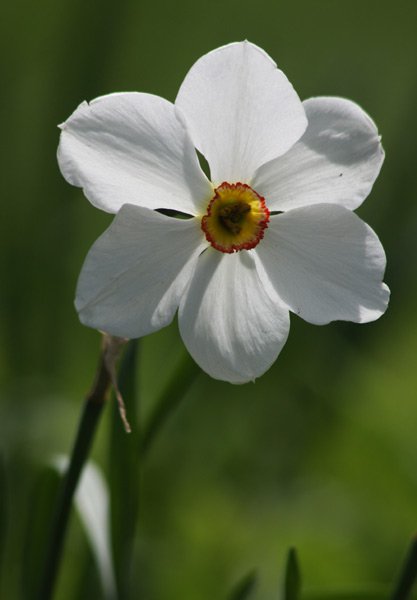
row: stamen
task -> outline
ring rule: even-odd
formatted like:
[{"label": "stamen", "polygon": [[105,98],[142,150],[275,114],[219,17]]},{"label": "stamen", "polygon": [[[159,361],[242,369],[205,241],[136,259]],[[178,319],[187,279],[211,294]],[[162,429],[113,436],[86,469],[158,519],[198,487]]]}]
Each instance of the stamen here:
[{"label": "stamen", "polygon": [[220,208],[218,213],[220,222],[227,230],[233,232],[231,233],[237,234],[241,232],[242,226],[238,224],[241,222],[245,214],[251,210],[250,205],[243,202],[233,202],[235,203],[224,206]]}]

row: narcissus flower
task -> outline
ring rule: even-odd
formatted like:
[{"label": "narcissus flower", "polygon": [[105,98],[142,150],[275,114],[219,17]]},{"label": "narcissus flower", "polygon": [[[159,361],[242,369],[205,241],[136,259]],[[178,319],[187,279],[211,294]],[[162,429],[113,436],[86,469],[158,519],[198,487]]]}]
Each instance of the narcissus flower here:
[{"label": "narcissus flower", "polygon": [[[80,105],[62,127],[58,156],[61,171],[69,183],[81,187],[92,205],[116,215],[112,224],[91,248],[81,271],[76,294],[76,306],[82,323],[120,337],[137,338],[170,324],[177,310],[181,337],[196,362],[211,376],[234,383],[249,382],[264,373],[276,359],[289,335],[289,310],[315,325],[342,319],[362,323],[377,319],[386,309],[390,292],[382,281],[386,260],[380,241],[372,229],[353,212],[368,195],[385,158],[375,124],[359,106],[349,100],[333,97],[316,97],[302,103],[284,74],[264,51],[248,42],[226,45],[200,58],[189,71],[173,104],[157,96],[141,93],[114,93]],[[206,158],[210,169],[210,181],[200,166],[196,149]]]}]

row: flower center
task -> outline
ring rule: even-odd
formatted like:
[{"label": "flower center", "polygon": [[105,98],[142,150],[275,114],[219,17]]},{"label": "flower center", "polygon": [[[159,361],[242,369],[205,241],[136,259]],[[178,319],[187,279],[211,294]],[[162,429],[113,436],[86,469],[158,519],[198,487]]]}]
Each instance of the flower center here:
[{"label": "flower center", "polygon": [[241,250],[248,250],[254,248],[261,240],[268,225],[270,213],[265,204],[264,198],[257,194],[250,186],[240,183],[231,184],[224,182],[215,189],[215,194],[208,205],[207,212],[202,219],[201,226],[207,239],[214,248],[225,253],[231,253]]}]

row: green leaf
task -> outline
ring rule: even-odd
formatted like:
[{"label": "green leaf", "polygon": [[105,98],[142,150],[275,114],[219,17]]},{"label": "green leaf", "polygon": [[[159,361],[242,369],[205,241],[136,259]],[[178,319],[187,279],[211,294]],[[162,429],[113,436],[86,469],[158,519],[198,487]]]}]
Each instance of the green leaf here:
[{"label": "green leaf", "polygon": [[1,575],[3,563],[4,548],[6,539],[7,527],[8,520],[7,515],[8,508],[7,505],[7,492],[6,471],[2,456],[0,456],[0,575]]},{"label": "green leaf", "polygon": [[303,594],[304,600],[387,600],[388,596],[387,592],[376,590],[372,591],[368,590],[369,591],[356,591],[350,592],[346,591],[338,592],[319,592],[309,593]]},{"label": "green leaf", "polygon": [[127,434],[119,416],[117,402],[113,401],[109,449],[108,466],[110,494],[112,542],[117,584],[120,599],[129,597],[129,587],[133,545],[135,534],[138,511],[140,474],[138,448],[140,441],[137,389],[137,365],[139,349],[139,340],[131,340],[128,345],[120,365],[118,380],[119,388],[125,404],[127,418],[131,426],[131,433]]},{"label": "green leaf", "polygon": [[228,600],[248,600],[251,596],[255,588],[257,579],[256,573],[255,571],[251,571],[241,579],[233,589],[231,593],[228,598]]},{"label": "green leaf", "polygon": [[196,378],[202,371],[191,358],[188,353],[185,353],[170,379],[157,400],[153,411],[142,433],[140,443],[140,453],[143,460],[152,445],[153,441],[168,418],[177,407]]},{"label": "green leaf", "polygon": [[55,502],[60,481],[57,473],[50,466],[46,466],[39,470],[34,482],[32,492],[30,495],[30,509],[28,512],[24,535],[23,548],[22,579],[22,598],[30,598],[34,597],[34,590],[38,590],[40,583],[40,579],[45,556],[44,550],[47,545],[47,541],[49,534],[51,518],[51,512]]},{"label": "green leaf", "polygon": [[392,600],[409,600],[412,589],[415,585],[417,578],[417,537],[414,537],[411,542],[403,565],[401,571],[394,593],[392,595]]},{"label": "green leaf", "polygon": [[285,571],[284,590],[284,600],[299,600],[301,589],[301,577],[298,563],[297,554],[295,548],[290,548],[288,553]]}]

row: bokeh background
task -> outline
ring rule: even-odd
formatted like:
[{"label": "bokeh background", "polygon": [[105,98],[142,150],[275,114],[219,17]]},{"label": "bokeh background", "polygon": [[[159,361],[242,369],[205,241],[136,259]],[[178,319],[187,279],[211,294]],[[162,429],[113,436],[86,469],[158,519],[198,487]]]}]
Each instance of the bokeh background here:
[{"label": "bokeh background", "polygon": [[[358,212],[378,233],[389,257],[386,280],[392,290],[391,305],[385,317],[370,325],[335,323],[325,327],[312,326],[293,316],[289,340],[276,364],[255,384],[235,387],[200,374],[160,433],[142,468],[139,521],[135,538],[130,597],[154,600],[221,600],[245,573],[257,569],[256,600],[278,599],[285,555],[290,545],[298,549],[305,590],[333,598],[338,590],[351,599],[355,590],[389,590],[417,524],[417,132],[417,3],[413,0],[352,0],[348,2],[333,0],[203,0],[151,1],[19,0],[2,4],[0,25],[1,97],[1,176],[0,453],[0,597],[9,600],[31,596],[21,582],[28,578],[28,539],[41,555],[43,538],[30,532],[40,508],[50,514],[50,499],[39,478],[53,456],[70,452],[85,394],[91,384],[98,356],[99,334],[80,325],[72,303],[77,276],[88,248],[112,218],[94,209],[77,189],[65,184],[56,164],[57,127],[81,101],[114,91],[143,90],[173,100],[186,71],[200,55],[224,43],[246,38],[263,47],[285,72],[302,99],[319,94],[351,97],[370,113],[382,133],[387,160],[370,196]],[[139,378],[136,391],[141,419],[145,420],[184,353],[176,324],[142,341],[137,363]],[[56,595],[58,600],[104,597],[90,547],[79,519],[73,517]],[[116,414],[107,406],[93,449],[93,457],[107,478],[112,459],[108,439]]]}]

